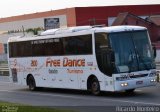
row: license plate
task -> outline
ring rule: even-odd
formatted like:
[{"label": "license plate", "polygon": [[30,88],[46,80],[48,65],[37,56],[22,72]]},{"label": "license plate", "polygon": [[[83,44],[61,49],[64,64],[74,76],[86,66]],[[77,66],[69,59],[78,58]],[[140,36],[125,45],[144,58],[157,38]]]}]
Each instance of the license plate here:
[{"label": "license plate", "polygon": [[136,84],[138,85],[143,84],[143,81],[137,81]]}]

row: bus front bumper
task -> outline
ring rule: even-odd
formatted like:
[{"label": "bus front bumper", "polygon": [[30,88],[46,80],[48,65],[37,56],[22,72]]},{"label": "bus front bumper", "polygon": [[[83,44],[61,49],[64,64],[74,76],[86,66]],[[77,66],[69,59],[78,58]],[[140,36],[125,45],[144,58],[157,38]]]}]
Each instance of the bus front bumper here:
[{"label": "bus front bumper", "polygon": [[156,77],[146,77],[148,78],[144,77],[146,78],[140,78],[131,80],[121,81],[115,81],[115,86],[114,91],[122,91],[132,89],[141,88],[142,87],[155,86],[157,82],[156,81]]}]

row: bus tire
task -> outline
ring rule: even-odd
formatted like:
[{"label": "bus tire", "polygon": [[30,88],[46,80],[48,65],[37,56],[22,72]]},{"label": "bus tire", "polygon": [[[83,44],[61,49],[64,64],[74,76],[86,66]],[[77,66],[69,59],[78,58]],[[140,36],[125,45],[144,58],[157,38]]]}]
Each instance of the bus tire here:
[{"label": "bus tire", "polygon": [[34,77],[31,75],[30,77],[29,75],[28,82],[29,90],[32,91],[36,90],[36,85]]},{"label": "bus tire", "polygon": [[95,77],[91,80],[91,82],[90,87],[91,85],[90,90],[93,95],[99,95],[100,93],[100,87],[98,79]]}]

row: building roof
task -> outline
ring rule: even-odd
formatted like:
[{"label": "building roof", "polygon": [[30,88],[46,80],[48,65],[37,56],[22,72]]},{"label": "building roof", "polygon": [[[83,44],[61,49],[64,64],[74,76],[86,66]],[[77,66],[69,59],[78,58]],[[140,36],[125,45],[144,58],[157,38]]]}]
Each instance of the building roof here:
[{"label": "building roof", "polygon": [[150,16],[148,19],[155,24],[155,25],[160,26],[160,15],[152,15],[154,16]]},{"label": "building roof", "polygon": [[122,25],[125,20],[127,17],[129,13],[127,12],[123,13],[119,13],[117,17],[113,23],[112,26],[121,25]]},{"label": "building roof", "polygon": [[112,26],[121,25],[126,24],[124,23],[125,21],[128,17],[135,18],[138,20],[139,20],[145,23],[152,24],[152,21],[150,21],[146,19],[144,19],[136,15],[126,12],[122,13],[119,13],[117,17],[113,23]]}]

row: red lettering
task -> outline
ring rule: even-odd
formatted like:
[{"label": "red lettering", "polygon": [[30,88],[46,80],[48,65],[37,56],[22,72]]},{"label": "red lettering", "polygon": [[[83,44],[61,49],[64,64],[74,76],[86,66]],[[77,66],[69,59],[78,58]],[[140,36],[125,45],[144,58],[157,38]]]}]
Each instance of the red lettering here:
[{"label": "red lettering", "polygon": [[59,67],[60,65],[60,60],[52,60],[51,58],[47,58],[46,63],[46,67],[49,67],[47,66],[51,67],[55,66],[53,67]]},{"label": "red lettering", "polygon": [[63,67],[68,67],[66,66],[71,67],[84,67],[85,65],[85,59],[80,59],[76,60],[76,59],[71,60],[73,59],[64,58],[63,61]]}]

